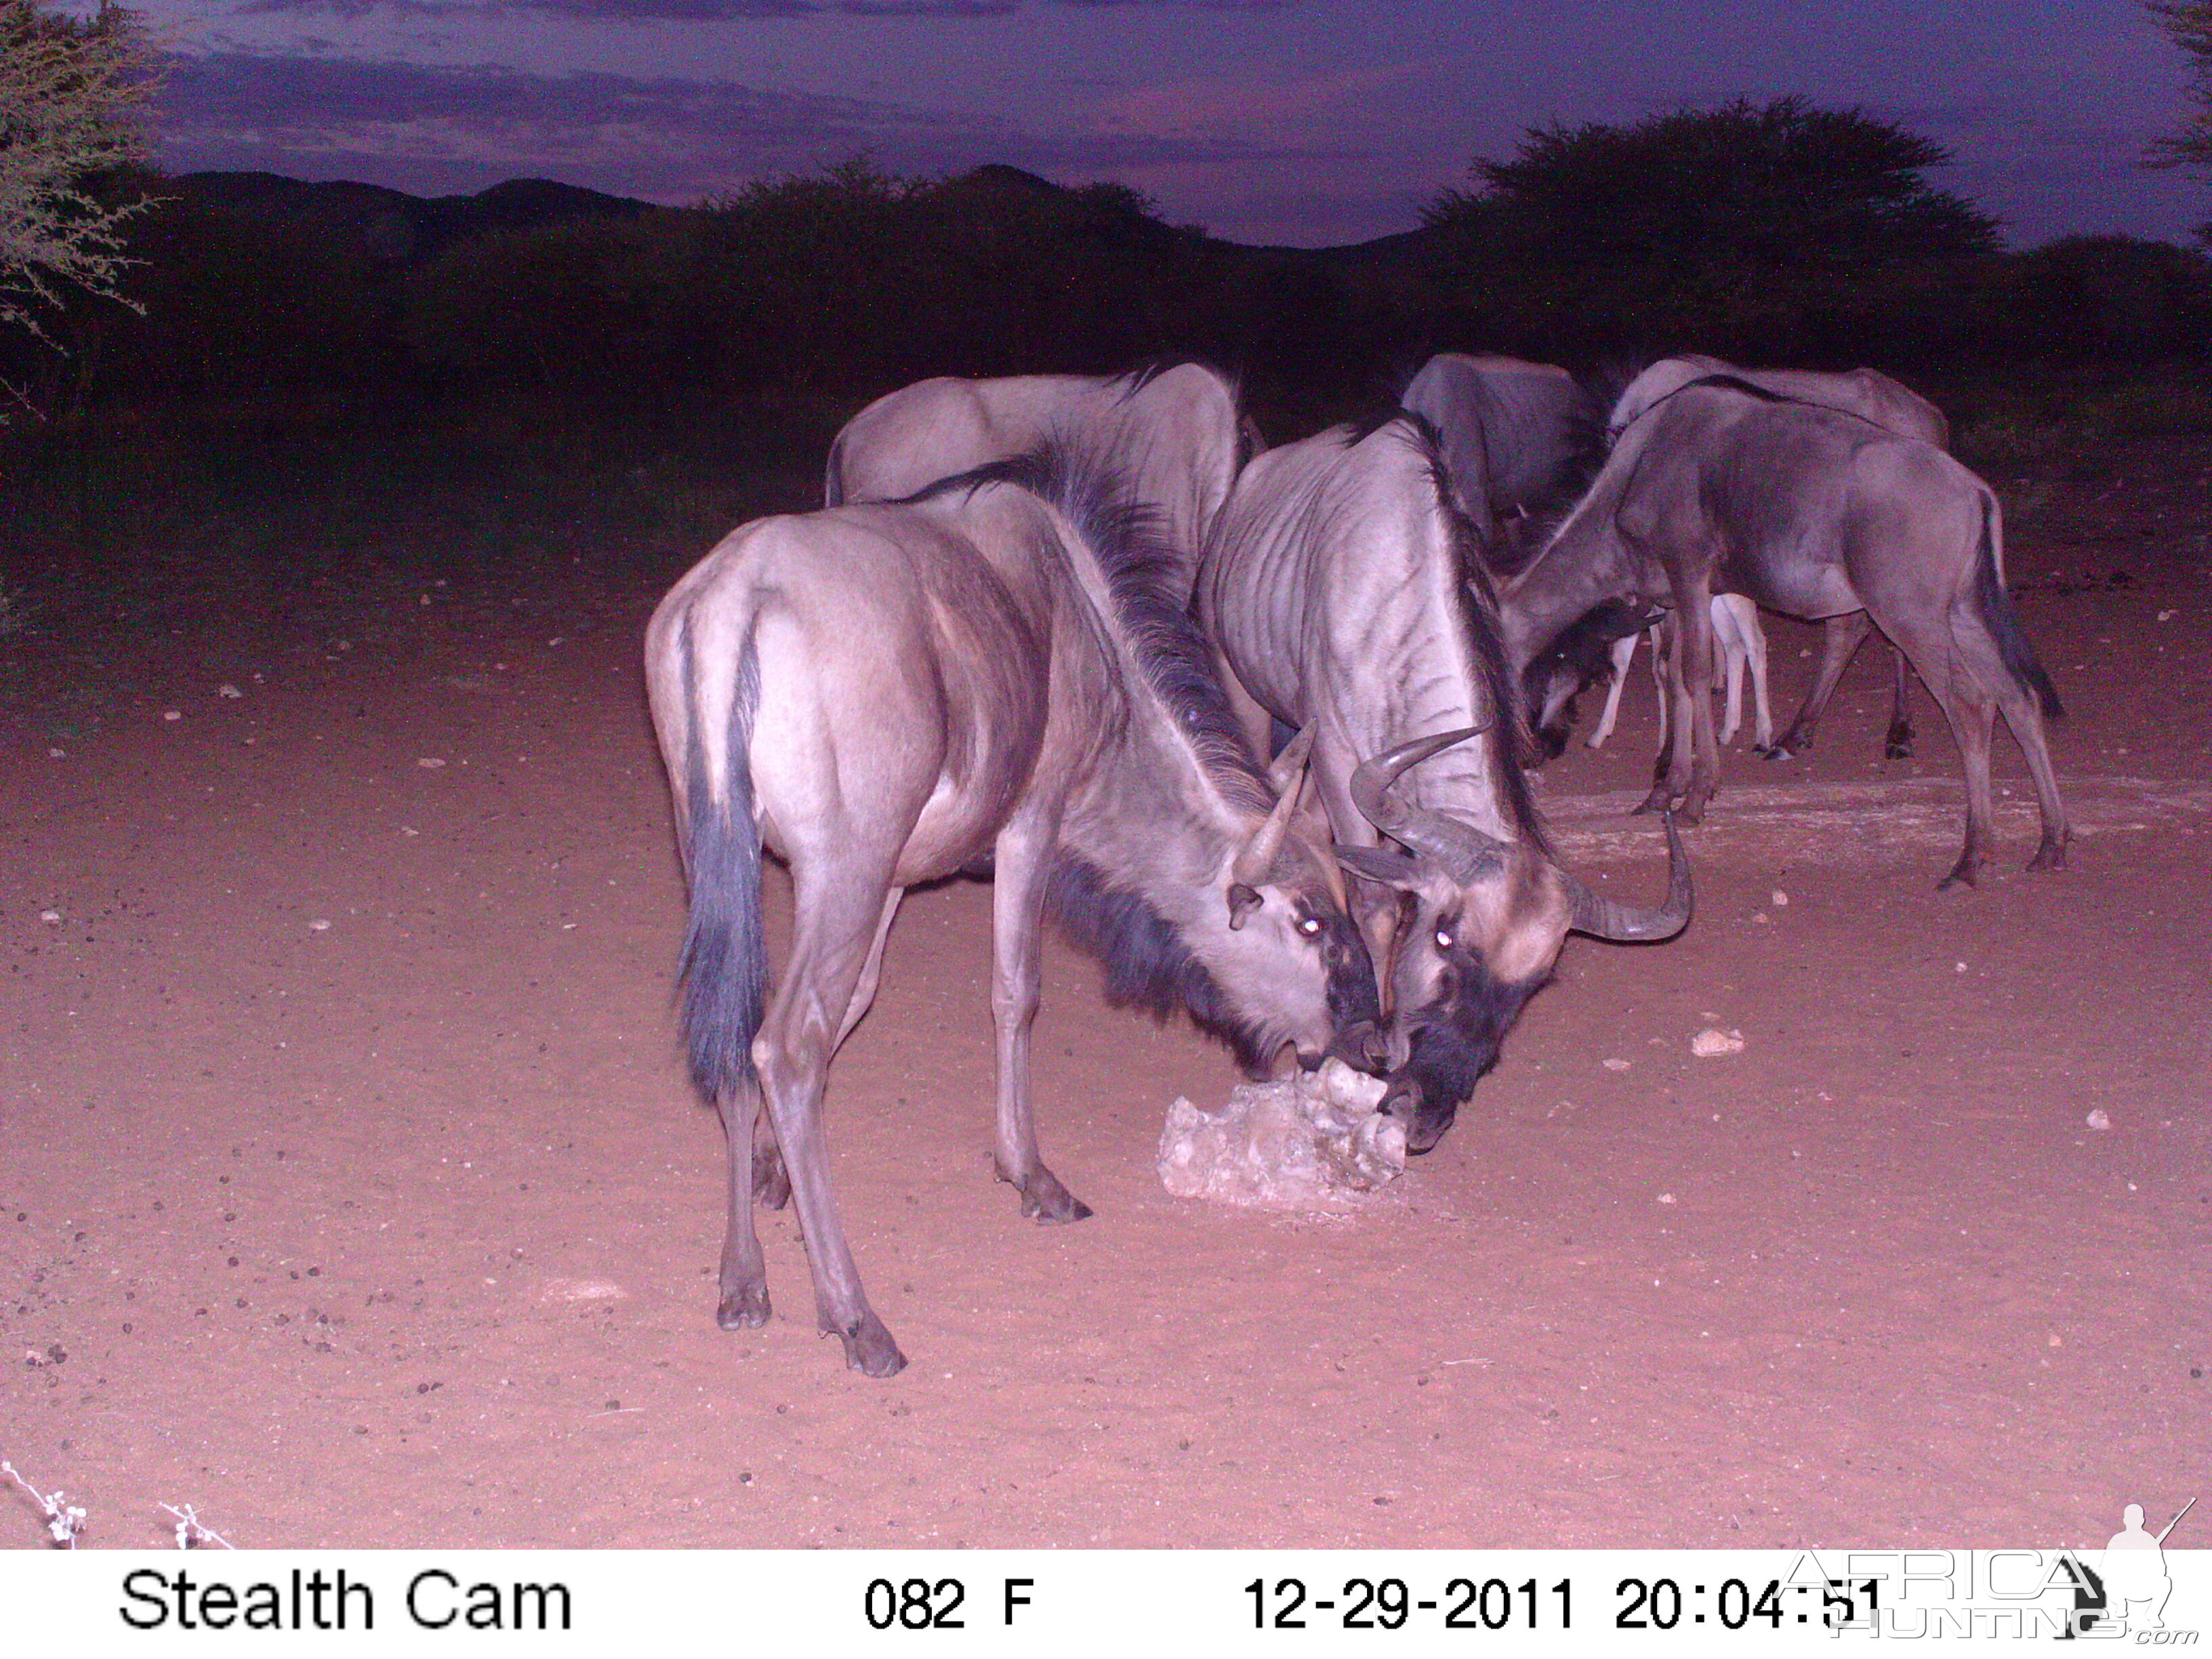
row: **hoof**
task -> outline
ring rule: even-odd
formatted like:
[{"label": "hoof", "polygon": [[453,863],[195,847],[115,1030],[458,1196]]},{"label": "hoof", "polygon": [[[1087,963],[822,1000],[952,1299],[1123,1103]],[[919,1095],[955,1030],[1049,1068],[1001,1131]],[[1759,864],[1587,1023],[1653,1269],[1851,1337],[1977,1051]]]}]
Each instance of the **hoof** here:
[{"label": "hoof", "polygon": [[1701,823],[1705,806],[1711,796],[1693,789],[1683,799],[1680,805],[1674,810],[1673,817],[1677,825],[1683,827],[1694,827]]},{"label": "hoof", "polygon": [[1760,758],[1770,761],[1794,758],[1792,750],[1784,744],[1775,744],[1755,750]]},{"label": "hoof", "polygon": [[752,1200],[757,1206],[775,1211],[783,1210],[790,1201],[791,1191],[787,1173],[780,1156],[772,1156],[764,1161],[757,1152],[755,1158],[752,1183]]},{"label": "hoof", "polygon": [[1642,802],[1631,810],[1631,816],[1666,811],[1671,807],[1673,798],[1663,783],[1653,787]]},{"label": "hoof", "polygon": [[1884,758],[1889,760],[1905,760],[1912,758],[1912,750],[1909,744],[1891,743],[1886,745]]},{"label": "hoof", "polygon": [[725,1292],[718,1307],[716,1319],[719,1328],[726,1331],[759,1328],[768,1323],[771,1314],[770,1298],[766,1286],[763,1284],[737,1291]]},{"label": "hoof", "polygon": [[1962,887],[1971,889],[1977,888],[1978,862],[1962,860],[1937,885],[1936,890],[1942,893]]},{"label": "hoof", "polygon": [[1021,1194],[1021,1213],[1044,1224],[1072,1224],[1091,1217],[1093,1211],[1073,1195],[1049,1171],[1041,1167],[1025,1181],[1014,1182]]},{"label": "hoof", "polygon": [[896,1375],[908,1363],[887,1329],[871,1310],[864,1310],[860,1318],[849,1328],[836,1332],[843,1344],[848,1367],[874,1378],[885,1378]]},{"label": "hoof", "polygon": [[2046,836],[2026,867],[2030,872],[2063,870],[2068,867],[2066,842]]}]

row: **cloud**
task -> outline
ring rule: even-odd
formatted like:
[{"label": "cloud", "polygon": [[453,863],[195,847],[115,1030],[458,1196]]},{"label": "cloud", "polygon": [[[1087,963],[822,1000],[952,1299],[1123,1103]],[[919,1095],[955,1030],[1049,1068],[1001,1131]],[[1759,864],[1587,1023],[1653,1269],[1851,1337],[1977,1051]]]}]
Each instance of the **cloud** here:
[{"label": "cloud", "polygon": [[549,176],[658,201],[690,201],[774,172],[809,169],[826,161],[865,151],[894,171],[937,174],[998,161],[1077,180],[1141,167],[1346,158],[1346,149],[1270,145],[1231,137],[1026,131],[1000,118],[834,95],[761,89],[728,82],[649,79],[602,73],[544,76],[493,66],[452,67],[232,52],[175,59],[161,92],[164,160],[178,170],[257,168],[310,177],[351,176],[415,190],[467,191],[514,175]]},{"label": "cloud", "polygon": [[[495,19],[507,12],[527,12],[582,21],[693,22],[763,18],[787,19],[837,15],[869,18],[990,17],[1011,15],[1023,9],[1024,0],[246,0],[238,9],[246,14],[316,13],[355,19],[377,10],[446,16],[469,15]],[[1087,10],[1117,9],[1176,9],[1205,11],[1273,11],[1297,3],[1297,0],[1048,0],[1054,5]]]}]

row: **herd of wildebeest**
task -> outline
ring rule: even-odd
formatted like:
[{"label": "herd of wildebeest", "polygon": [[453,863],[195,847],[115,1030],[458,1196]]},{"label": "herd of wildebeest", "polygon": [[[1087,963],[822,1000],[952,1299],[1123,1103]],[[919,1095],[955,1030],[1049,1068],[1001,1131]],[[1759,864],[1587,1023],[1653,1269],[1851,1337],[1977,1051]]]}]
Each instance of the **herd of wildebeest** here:
[{"label": "herd of wildebeest", "polygon": [[[874,998],[885,939],[905,888],[963,872],[993,878],[997,1174],[1046,1222],[1089,1214],[1039,1157],[1028,1074],[1046,912],[1102,960],[1113,1001],[1194,1017],[1253,1072],[1332,1055],[1381,1077],[1415,1152],[1437,1142],[1572,931],[1620,942],[1669,939],[1691,917],[1691,874],[1675,825],[1699,820],[1719,774],[1711,695],[1717,623],[1728,641],[1731,684],[1748,659],[1766,726],[1758,606],[1826,624],[1825,656],[1804,710],[1773,750],[1802,748],[1845,663],[1875,625],[1900,653],[1893,744],[1902,740],[1907,661],[1947,714],[1966,763],[1966,842],[1945,884],[1972,883],[1991,844],[1990,742],[1999,710],[2027,756],[2043,817],[2033,869],[2063,866],[2069,831],[2043,729],[2059,704],[2006,595],[1996,497],[1947,450],[1943,416],[1887,375],[1743,370],[1707,357],[1663,359],[1609,398],[1556,367],[1449,354],[1423,368],[1392,419],[1265,448],[1230,379],[1198,363],[1120,376],[927,380],[879,398],[848,422],[830,448],[823,511],[757,520],[732,532],[661,602],[647,634],[648,690],[690,891],[682,1011],[694,1079],[720,1111],[730,1158],[718,1319],[726,1329],[764,1323],[770,1308],[752,1206],[795,1200],[823,1325],[867,1375],[893,1375],[905,1360],[865,1296],[829,1187],[821,1107],[829,1063]],[[1599,895],[1556,860],[1523,774],[1564,742],[1576,692],[1626,663],[1644,630],[1653,632],[1669,733],[1645,809],[1660,811],[1669,865],[1665,898],[1648,909]],[[795,896],[788,960],[772,977],[763,931],[763,847],[788,864]]]}]

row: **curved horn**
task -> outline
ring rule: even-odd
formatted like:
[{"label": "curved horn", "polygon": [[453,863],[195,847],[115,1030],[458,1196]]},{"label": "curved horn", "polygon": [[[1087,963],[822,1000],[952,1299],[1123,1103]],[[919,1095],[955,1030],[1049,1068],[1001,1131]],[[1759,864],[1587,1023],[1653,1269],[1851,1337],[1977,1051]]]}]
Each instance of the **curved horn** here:
[{"label": "curved horn", "polygon": [[1297,732],[1268,768],[1268,779],[1271,787],[1279,798],[1291,794],[1302,785],[1317,730],[1317,720],[1310,722]]},{"label": "curved horn", "polygon": [[1232,881],[1255,889],[1268,878],[1303,793],[1307,763],[1318,723],[1310,721],[1271,766],[1268,778],[1279,798],[1272,811],[1240,850],[1232,866]]},{"label": "curved horn", "polygon": [[1666,901],[1656,910],[1623,904],[1598,895],[1564,869],[1559,873],[1571,900],[1571,930],[1613,942],[1655,942],[1673,938],[1686,926],[1693,909],[1692,884],[1689,865],[1671,813],[1662,816],[1668,845],[1669,885]]},{"label": "curved horn", "polygon": [[1387,792],[1398,777],[1414,765],[1489,728],[1485,724],[1406,742],[1359,763],[1348,784],[1356,807],[1376,829],[1451,871],[1466,871],[1478,860],[1501,849],[1508,844],[1460,821],[1425,809],[1410,807],[1391,799]]}]

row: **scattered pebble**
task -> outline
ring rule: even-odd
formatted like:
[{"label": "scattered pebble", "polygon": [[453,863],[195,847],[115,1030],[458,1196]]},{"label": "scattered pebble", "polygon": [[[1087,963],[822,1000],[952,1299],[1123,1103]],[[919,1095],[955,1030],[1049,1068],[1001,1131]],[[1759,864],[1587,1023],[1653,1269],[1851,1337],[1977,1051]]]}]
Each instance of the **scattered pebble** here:
[{"label": "scattered pebble", "polygon": [[221,699],[230,700],[242,699],[244,694],[236,685],[225,682],[219,687],[217,695]]},{"label": "scattered pebble", "polygon": [[1968,965],[1964,960],[1955,962],[1954,972],[1958,974],[1964,974],[1968,971]]},{"label": "scattered pebble", "polygon": [[2177,613],[2174,610],[2162,610],[2157,613],[2156,621],[2162,623],[2169,622]]},{"label": "scattered pebble", "polygon": [[1677,1202],[1675,1196],[1671,1193],[1662,1193],[1657,1196],[1656,1201],[1662,1205],[1673,1206]]},{"label": "scattered pebble", "polygon": [[2047,1346],[2053,1348],[2059,1348],[2063,1346],[2063,1338],[2057,1333],[2051,1333],[2047,1338]]},{"label": "scattered pebble", "polygon": [[311,931],[320,933],[329,931],[332,925],[329,920],[318,918],[311,921],[308,925]]},{"label": "scattered pebble", "polygon": [[2098,1130],[2109,1130],[2112,1127],[2112,1122],[2107,1114],[2102,1109],[2094,1109],[2087,1114],[2085,1121],[2088,1127]]},{"label": "scattered pebble", "polygon": [[1771,902],[1774,908],[1785,908],[1790,902],[1789,894],[1779,889],[1771,891]]},{"label": "scattered pebble", "polygon": [[570,1303],[627,1299],[628,1292],[617,1284],[602,1279],[556,1278],[547,1280],[539,1292],[540,1300],[547,1302]]},{"label": "scattered pebble", "polygon": [[60,927],[63,923],[64,918],[58,911],[49,908],[42,910],[40,914],[40,921],[45,925],[52,927]]},{"label": "scattered pebble", "polygon": [[1765,911],[1759,911],[1753,914],[1750,920],[1756,924],[1767,924],[1771,922],[1771,918]]},{"label": "scattered pebble", "polygon": [[1607,1058],[1602,1062],[1605,1068],[1615,1072],[1624,1072],[1631,1068],[1632,1061],[1622,1058]]},{"label": "scattered pebble", "polygon": [[181,720],[181,714],[179,711],[174,709],[164,710],[162,718],[165,721],[174,722]]},{"label": "scattered pebble", "polygon": [[1698,1033],[1691,1042],[1691,1051],[1698,1058],[1712,1058],[1741,1053],[1747,1043],[1740,1030],[1733,1029],[1724,1031],[1716,1027],[1707,1027]]},{"label": "scattered pebble", "polygon": [[410,826],[400,826],[399,833],[404,836],[412,838],[419,836],[420,831]]},{"label": "scattered pebble", "polygon": [[59,747],[50,747],[47,751],[50,758],[59,759],[66,757],[66,751]]},{"label": "scattered pebble", "polygon": [[419,758],[417,763],[419,767],[428,769],[436,769],[443,768],[447,763],[444,759],[434,756]]}]

